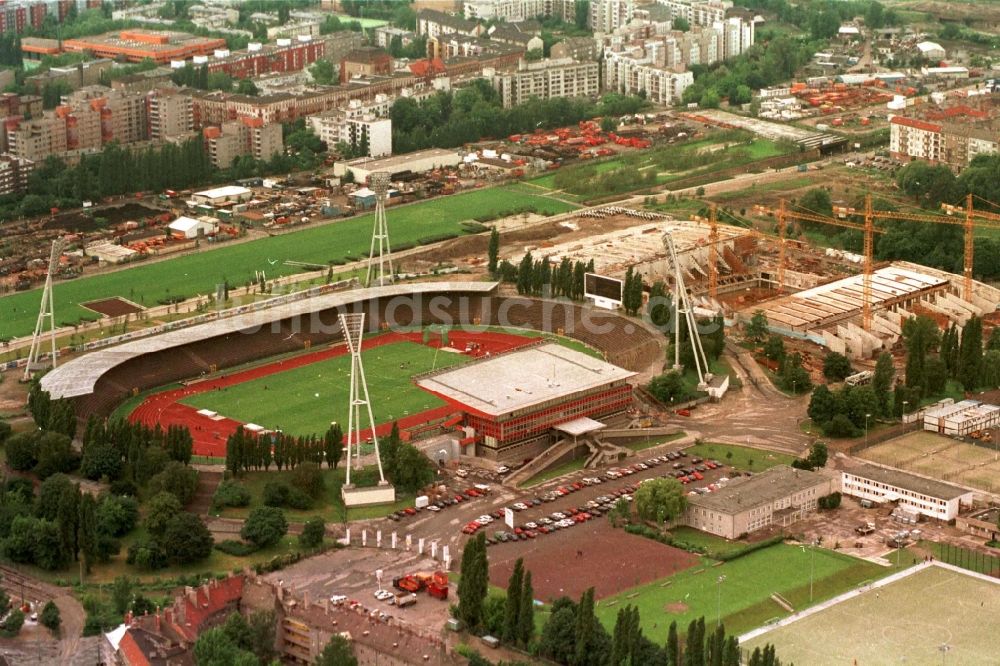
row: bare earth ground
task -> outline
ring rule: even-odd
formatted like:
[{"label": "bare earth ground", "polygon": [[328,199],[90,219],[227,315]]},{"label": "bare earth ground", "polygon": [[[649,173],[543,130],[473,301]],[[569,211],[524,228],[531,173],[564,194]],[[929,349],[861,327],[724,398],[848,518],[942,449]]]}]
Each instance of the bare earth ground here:
[{"label": "bare earth ground", "polygon": [[698,557],[688,552],[613,528],[605,517],[566,529],[559,534],[541,537],[532,541],[495,545],[488,550],[491,584],[505,589],[517,558],[523,558],[525,568],[531,571],[535,598],[547,602],[564,595],[577,599],[588,587],[595,587],[595,598],[604,598],[629,588],[672,575],[697,563]]},{"label": "bare earth ground", "polygon": [[82,306],[109,317],[115,317],[140,312],[144,309],[122,298],[110,298],[101,300],[83,303]]}]

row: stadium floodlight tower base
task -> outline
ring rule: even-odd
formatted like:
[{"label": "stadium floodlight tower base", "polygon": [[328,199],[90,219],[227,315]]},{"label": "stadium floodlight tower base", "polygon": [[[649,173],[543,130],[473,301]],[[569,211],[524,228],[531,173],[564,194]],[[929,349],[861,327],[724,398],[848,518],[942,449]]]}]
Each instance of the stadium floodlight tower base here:
[{"label": "stadium floodlight tower base", "polygon": [[385,207],[385,201],[391,181],[390,174],[386,172],[374,172],[368,176],[368,186],[376,194],[375,220],[367,268],[366,281],[367,286],[382,286],[392,283],[394,273],[392,263]]},{"label": "stadium floodlight tower base", "polygon": [[[361,352],[365,318],[365,313],[340,314],[340,324],[352,358],[350,382],[349,413],[348,418],[346,476],[345,483],[342,487],[342,497],[346,507],[387,504],[395,502],[395,488],[385,480],[372,410],[361,357]],[[361,445],[361,427],[362,405],[368,417],[368,426],[371,431],[380,480],[377,486],[360,488],[353,485],[351,478],[352,469],[360,469]]]}]

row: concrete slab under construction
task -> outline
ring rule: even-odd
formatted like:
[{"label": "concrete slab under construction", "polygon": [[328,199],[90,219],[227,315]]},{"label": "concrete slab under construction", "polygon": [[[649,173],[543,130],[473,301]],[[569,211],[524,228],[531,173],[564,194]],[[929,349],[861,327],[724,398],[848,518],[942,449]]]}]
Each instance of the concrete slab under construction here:
[{"label": "concrete slab under construction", "polygon": [[[669,231],[673,238],[679,259],[694,283],[707,277],[709,234],[708,224],[691,221],[674,220],[644,211],[616,208],[586,211],[587,214],[607,212],[610,217],[640,212],[645,222],[623,229],[557,244],[525,247],[504,256],[516,265],[528,250],[537,258],[546,257],[552,263],[558,264],[564,257],[586,263],[593,260],[597,273],[614,277],[623,277],[630,266],[639,272],[648,283],[667,278],[669,273],[667,254],[663,244],[663,233]],[[755,240],[745,228],[719,224],[718,229],[718,259],[720,276],[747,270],[738,257],[745,257],[755,248]]]},{"label": "concrete slab under construction", "polygon": [[[859,274],[776,299],[751,309],[764,309],[773,328],[803,333],[828,328],[860,316],[863,302],[863,276]],[[906,307],[933,294],[943,294],[948,290],[950,283],[946,277],[927,274],[893,264],[875,271],[872,277],[872,305],[875,310],[886,310],[898,307]],[[748,317],[753,313],[748,310],[740,313]]]}]

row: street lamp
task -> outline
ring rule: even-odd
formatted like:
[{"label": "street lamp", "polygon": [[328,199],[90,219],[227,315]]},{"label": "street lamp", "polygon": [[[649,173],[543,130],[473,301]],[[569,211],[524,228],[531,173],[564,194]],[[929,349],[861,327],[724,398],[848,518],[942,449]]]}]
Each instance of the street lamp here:
[{"label": "street lamp", "polygon": [[870,413],[866,413],[865,416],[865,445],[867,448],[868,442],[868,426],[869,420],[872,415]]},{"label": "street lamp", "polygon": [[720,575],[717,579],[717,628],[721,626],[721,585],[726,579],[726,575]]},{"label": "street lamp", "polygon": [[905,400],[902,403],[903,407],[902,414],[904,418],[908,411],[908,409],[909,401]]},{"label": "street lamp", "polygon": [[952,647],[946,643],[944,643],[938,648],[941,653],[942,657],[942,666],[945,664],[947,652],[948,653]]}]

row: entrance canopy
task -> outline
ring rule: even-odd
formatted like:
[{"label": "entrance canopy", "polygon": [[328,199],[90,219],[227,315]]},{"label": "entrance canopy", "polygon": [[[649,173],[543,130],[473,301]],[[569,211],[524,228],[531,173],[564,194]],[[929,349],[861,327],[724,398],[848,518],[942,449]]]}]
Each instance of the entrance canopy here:
[{"label": "entrance canopy", "polygon": [[588,417],[579,417],[553,426],[558,431],[562,432],[575,438],[587,434],[601,430],[607,425]]}]

